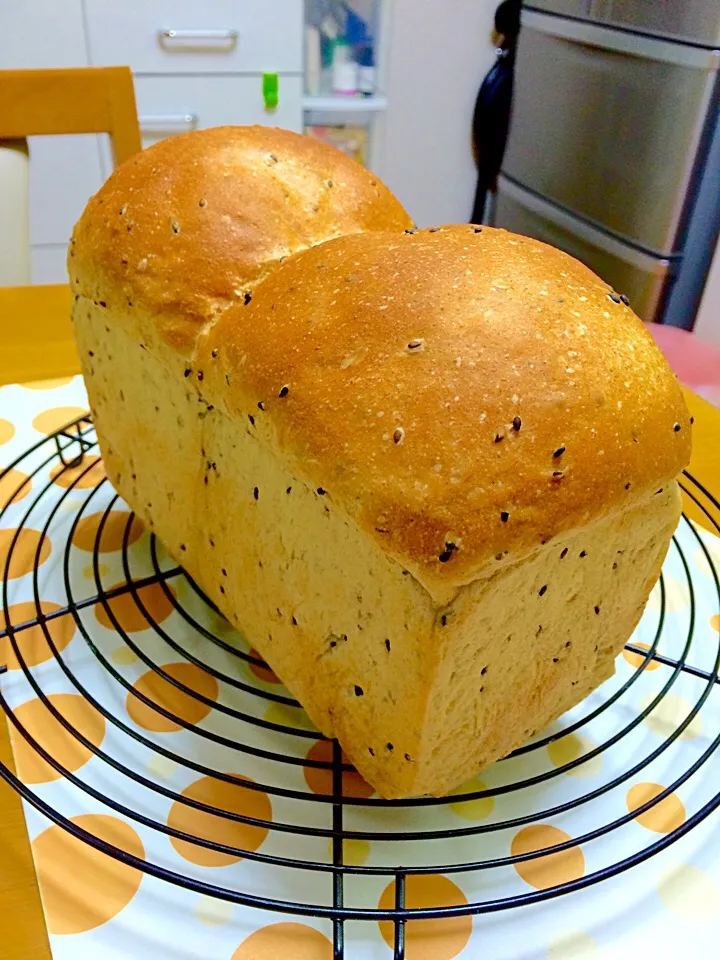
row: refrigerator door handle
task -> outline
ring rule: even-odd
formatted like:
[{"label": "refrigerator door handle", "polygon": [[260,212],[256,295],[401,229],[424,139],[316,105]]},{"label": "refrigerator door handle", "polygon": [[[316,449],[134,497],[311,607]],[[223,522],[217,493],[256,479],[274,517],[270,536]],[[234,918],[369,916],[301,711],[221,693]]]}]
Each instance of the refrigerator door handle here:
[{"label": "refrigerator door handle", "polygon": [[720,70],[720,50],[701,48],[654,38],[633,32],[610,28],[578,20],[568,19],[556,15],[539,13],[531,10],[523,10],[521,22],[523,26],[555,37],[587,46],[596,47],[627,55],[712,71]]},{"label": "refrigerator door handle", "polygon": [[499,180],[499,189],[511,199],[583,241],[604,250],[613,256],[646,272],[658,272],[664,275],[671,262],[669,258],[660,258],[644,252],[617,239],[611,235],[535,194],[526,188],[520,186],[506,175],[501,174]]}]

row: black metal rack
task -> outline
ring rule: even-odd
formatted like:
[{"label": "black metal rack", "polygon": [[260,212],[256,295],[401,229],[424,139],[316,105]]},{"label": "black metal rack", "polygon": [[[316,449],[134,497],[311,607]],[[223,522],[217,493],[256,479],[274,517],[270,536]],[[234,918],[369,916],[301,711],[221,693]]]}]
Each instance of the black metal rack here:
[{"label": "black metal rack", "polygon": [[[570,849],[610,834],[659,803],[699,772],[720,744],[720,729],[703,750],[674,772],[674,782],[643,805],[555,846],[511,856],[445,863],[353,865],[344,860],[344,843],[355,838],[400,843],[476,837],[533,823],[578,809],[637,775],[679,739],[702,708],[720,678],[720,634],[710,670],[692,661],[696,598],[690,563],[676,540],[690,601],[689,625],[680,657],[667,656],[660,648],[666,626],[665,587],[661,579],[661,606],[654,640],[648,651],[629,643],[626,648],[642,658],[635,671],[605,701],[562,729],[519,748],[512,756],[530,755],[611,710],[654,660],[666,666],[665,682],[656,697],[596,748],[563,765],[497,786],[444,798],[392,801],[343,794],[343,774],[352,769],[344,764],[339,745],[333,741],[330,761],[306,759],[289,748],[273,750],[194,726],[134,688],[100,648],[82,611],[101,603],[121,640],[144,665],[181,691],[236,720],[274,732],[278,744],[321,739],[317,732],[262,719],[245,708],[247,696],[291,707],[298,706],[291,697],[211,667],[155,621],[143,601],[142,588],[157,583],[182,621],[232,657],[263,667],[263,662],[215,633],[181,602],[171,585],[186,580],[197,604],[213,606],[179,566],[163,566],[154,534],[144,540],[152,570],[149,576],[133,577],[129,552],[132,515],[128,512],[122,547],[123,583],[111,589],[102,584],[99,547],[106,519],[119,498],[111,496],[97,531],[92,559],[94,587],[89,596],[76,597],[70,572],[71,541],[78,524],[97,503],[106,478],[85,489],[79,484],[94,467],[97,442],[90,418],[82,418],[31,448],[0,474],[0,481],[14,468],[29,465],[34,494],[16,526],[3,572],[2,600],[6,626],[2,631],[36,697],[73,738],[118,774],[170,800],[228,820],[308,840],[323,838],[333,853],[326,861],[239,849],[185,833],[101,792],[53,758],[25,727],[0,690],[0,705],[17,733],[60,775],[109,809],[155,832],[218,852],[283,869],[324,874],[331,879],[329,900],[309,903],[257,895],[251,888],[222,887],[147,859],[141,860],[89,833],[47,803],[1,763],[0,776],[41,813],[80,840],[118,860],[171,883],[235,903],[283,913],[326,918],[333,922],[334,958],[346,957],[344,923],[350,920],[391,921],[394,926],[394,959],[405,958],[405,925],[407,921],[509,910],[588,887],[633,867],[679,839],[720,805],[720,791],[705,801],[681,825],[626,856],[563,885],[451,906],[417,908],[406,905],[406,885],[409,875],[484,872]],[[232,783],[238,778],[160,744],[132,727],[89,691],[54,641],[47,626],[54,618],[71,615],[97,668],[125,691],[191,734],[277,766],[277,782],[243,781],[244,787],[305,804],[323,804],[332,807],[327,826],[261,820],[186,797],[130,767],[123,760],[92,743],[57,710],[23,656],[18,636],[31,627],[41,627],[54,661],[70,684],[117,730],[192,772]],[[608,781],[568,801],[545,809],[530,798],[520,815],[460,827],[374,830],[351,829],[345,824],[352,809],[407,811],[518,793],[540,785],[614,748],[652,712],[684,673],[702,682],[691,710],[655,748]],[[235,691],[232,706],[211,700],[170,675],[150,657],[143,642],[124,631],[108,601],[123,594],[129,596],[157,636],[180,658],[206,671]],[[7,576],[21,532],[31,516],[44,519],[31,573],[36,615],[19,624],[11,621]],[[62,562],[65,603],[49,614],[40,605],[39,572],[42,543],[66,500],[73,519]],[[353,876],[381,877],[396,883],[394,908],[382,909],[346,902],[346,882]],[[292,767],[317,767],[329,772],[333,789],[324,795],[286,785],[282,773]],[[720,533],[720,503],[687,473],[681,486],[716,532]],[[683,521],[707,562],[720,611],[720,575],[702,538],[684,514]],[[60,493],[49,476],[50,468],[73,477]],[[0,513],[0,522],[15,497],[19,499],[23,481]]]}]

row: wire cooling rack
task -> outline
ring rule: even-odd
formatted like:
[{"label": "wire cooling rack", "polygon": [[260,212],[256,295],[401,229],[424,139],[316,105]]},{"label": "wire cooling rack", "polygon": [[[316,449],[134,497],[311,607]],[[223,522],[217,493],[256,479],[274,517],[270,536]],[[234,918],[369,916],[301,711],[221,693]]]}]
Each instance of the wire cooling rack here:
[{"label": "wire cooling rack", "polygon": [[[324,742],[296,703],[278,684],[267,682],[267,668],[151,534],[135,539],[133,514],[125,511],[116,571],[108,573],[100,547],[104,531],[122,504],[98,466],[97,439],[88,416],[31,447],[0,475],[0,482],[19,468],[32,482],[32,496],[20,505],[22,480],[0,513],[0,527],[7,526],[7,511],[15,511],[3,577],[4,636],[34,697],[94,759],[93,776],[69,770],[43,747],[2,692],[0,702],[14,733],[54,769],[72,791],[144,828],[144,837],[159,837],[243,860],[243,869],[220,886],[189,860],[168,860],[160,843],[142,859],[85,830],[1,763],[0,774],[33,808],[86,844],[163,881],[244,906],[329,919],[333,928],[334,958],[345,958],[347,921],[385,921],[395,960],[405,958],[407,921],[507,911],[594,885],[641,863],[688,833],[720,804],[716,760],[720,728],[689,744],[687,735],[718,688],[720,639],[698,642],[698,623],[720,607],[719,571],[706,535],[683,514],[654,602],[626,649],[629,665],[559,722],[451,797],[388,802],[359,789],[336,741],[308,754],[308,746]],[[273,818],[246,815],[179,792],[133,759],[152,752],[179,770],[233,784],[242,764],[244,787],[271,798]],[[52,664],[68,687],[101,714],[110,732],[99,747],[62,714],[22,652],[23,631],[42,629]],[[259,849],[244,849],[178,828],[162,812],[170,802],[234,823],[267,831],[267,841]],[[129,650],[129,658],[208,710],[206,721],[194,724],[130,681],[109,650]],[[29,569],[34,614],[13,623],[10,570],[29,528],[40,532]],[[588,870],[566,882],[528,885],[517,878],[534,864],[581,848],[591,851]],[[429,874],[462,877],[467,899],[460,903],[416,906],[406,894],[414,879]],[[688,816],[661,835],[628,830],[632,822],[683,789]],[[567,840],[528,850],[514,850],[508,840],[522,827],[551,820],[568,826]],[[172,742],[131,722],[117,704],[125,699],[140,702],[179,730]],[[711,528],[720,534],[720,503],[686,472],[681,487]],[[630,811],[615,801],[632,782],[661,770],[666,787]],[[84,518],[101,513],[91,554],[91,577],[79,578],[75,535]],[[221,693],[213,698],[165,669],[169,661],[191,664],[213,679]],[[50,613],[44,607],[43,543],[53,541],[55,595],[62,599]],[[60,650],[50,630],[54,618],[73,616],[82,644]],[[585,737],[590,749],[552,765],[547,752],[573,734]],[[161,590],[173,617],[157,620],[143,596],[149,586]],[[144,629],[123,630],[115,604],[121,597],[134,608]],[[372,864],[356,863],[347,855],[353,842],[371,840],[377,853]],[[461,814],[479,802],[494,805],[494,815],[478,822]],[[680,616],[669,596],[669,580],[689,601]],[[569,776],[602,761],[605,774],[590,780]],[[649,735],[647,721],[660,712],[663,720]],[[392,884],[391,897],[379,903],[377,890]],[[99,626],[96,611],[102,607],[110,629]],[[672,698],[688,709],[664,710]],[[698,586],[697,562],[704,565],[704,581]],[[657,669],[660,679],[648,686],[648,675]],[[314,770],[322,786],[310,788]],[[267,870],[280,879],[267,884]]]}]

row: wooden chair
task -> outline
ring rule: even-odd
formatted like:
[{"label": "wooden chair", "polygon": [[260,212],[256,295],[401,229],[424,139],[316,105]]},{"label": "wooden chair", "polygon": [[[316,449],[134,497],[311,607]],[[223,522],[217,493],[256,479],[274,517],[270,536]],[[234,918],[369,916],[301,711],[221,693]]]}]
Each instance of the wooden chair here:
[{"label": "wooden chair", "polygon": [[[142,148],[131,72],[128,67],[89,67],[73,69],[0,71],[0,141],[16,141],[22,147],[27,136],[43,135],[107,133],[111,140],[114,163],[119,164]],[[53,378],[78,373],[80,369],[70,321],[70,290],[67,284],[0,287],[0,384]]]}]

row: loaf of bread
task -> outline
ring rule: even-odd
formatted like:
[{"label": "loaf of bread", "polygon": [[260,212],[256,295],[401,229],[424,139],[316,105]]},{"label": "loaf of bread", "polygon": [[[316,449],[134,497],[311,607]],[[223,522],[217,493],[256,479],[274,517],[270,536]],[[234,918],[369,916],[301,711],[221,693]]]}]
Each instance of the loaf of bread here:
[{"label": "loaf of bread", "polygon": [[290,133],[262,128],[220,128],[165,140],[119,168],[89,203],[74,233],[69,256],[75,328],[107,474],[117,490],[284,681],[325,735],[337,737],[351,761],[384,798],[443,794],[513,749],[609,677],[655,582],[679,516],[678,475],[690,457],[690,420],[677,384],[661,353],[627,303],[584,266],[548,245],[499,230],[464,225],[414,230],[405,211],[375,177],[332,149]]}]

